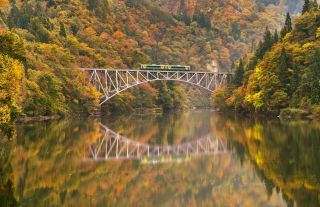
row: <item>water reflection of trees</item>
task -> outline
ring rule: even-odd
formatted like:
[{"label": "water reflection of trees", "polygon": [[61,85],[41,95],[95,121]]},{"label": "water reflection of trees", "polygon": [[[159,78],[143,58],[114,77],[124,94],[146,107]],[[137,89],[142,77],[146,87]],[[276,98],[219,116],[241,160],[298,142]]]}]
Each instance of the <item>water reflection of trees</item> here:
[{"label": "water reflection of trees", "polygon": [[201,112],[175,113],[173,112],[165,114],[139,115],[124,116],[110,117],[105,117],[101,122],[106,125],[111,129],[120,134],[131,139],[145,143],[161,145],[166,144],[172,145],[181,143],[182,142],[198,138],[208,134],[211,131],[209,122],[211,113],[208,111],[207,113]]},{"label": "water reflection of trees", "polygon": [[[83,162],[83,157],[86,153],[86,147],[95,142],[99,135],[99,124],[94,121],[62,121],[50,123],[36,123],[17,127],[17,139],[13,140],[12,144],[4,143],[6,147],[1,149],[0,166],[1,171],[0,184],[0,196],[4,195],[14,201],[14,195],[21,206],[85,206],[218,206],[281,206],[282,204],[275,192],[283,192],[283,196],[289,205],[294,201],[300,206],[319,206],[319,155],[319,149],[320,127],[318,123],[282,124],[276,121],[256,121],[247,119],[208,114],[203,118],[192,115],[179,117],[170,116],[161,121],[151,117],[140,127],[143,120],[137,119],[137,123],[132,124],[131,118],[123,123],[113,122],[114,130],[131,135],[142,133],[146,142],[151,142],[151,137],[158,133],[156,129],[163,127],[166,132],[165,137],[170,133],[170,124],[178,128],[174,135],[186,140],[190,137],[183,135],[190,133],[202,133],[189,126],[195,123],[197,128],[203,125],[213,133],[222,138],[229,138],[229,144],[237,155],[225,155],[213,157],[203,157],[186,163],[158,165],[144,165],[136,161],[104,162]],[[13,185],[7,185],[7,180],[12,180]],[[8,150],[6,156],[2,156],[4,149]],[[164,138],[163,144],[172,141]],[[270,197],[269,201],[266,195],[266,189]],[[174,137],[173,143],[180,141]],[[131,130],[126,132],[126,127]],[[242,163],[241,167],[238,156]],[[259,182],[263,180],[264,185]]]},{"label": "water reflection of trees", "polygon": [[[315,122],[283,123],[276,121],[263,121],[243,120],[240,122],[232,123],[232,119],[224,121],[228,130],[220,132],[231,138],[233,148],[239,156],[240,160],[250,160],[259,176],[265,184],[267,192],[270,197],[273,192],[278,192],[281,190],[283,198],[287,201],[288,206],[294,206],[294,202],[298,206],[320,206],[320,167],[319,163],[320,157],[320,123]],[[214,123],[215,127],[220,123]]]},{"label": "water reflection of trees", "polygon": [[18,206],[18,203],[15,197],[14,192],[14,187],[13,178],[12,167],[10,161],[10,157],[12,149],[12,141],[15,137],[14,133],[8,137],[4,136],[0,131],[0,183],[0,204],[5,207],[8,206],[13,207]]},{"label": "water reflection of trees", "polygon": [[18,135],[15,146],[10,155],[15,193],[20,206],[150,206],[236,206],[242,204],[246,206],[253,206],[257,203],[262,205],[279,206],[276,197],[269,201],[265,199],[264,187],[260,185],[251,170],[251,165],[245,164],[241,167],[239,162],[230,155],[211,157],[203,157],[186,163],[158,165],[144,165],[136,161],[104,162],[83,162],[82,150],[87,150],[86,146],[94,143],[99,136],[99,126],[97,122],[80,121],[64,121],[49,123],[36,123],[22,126],[18,126]]},{"label": "water reflection of trees", "polygon": [[13,166],[14,181],[16,189],[16,193],[20,206],[43,206],[47,204],[54,206],[60,206],[55,200],[64,200],[66,189],[62,186],[76,186],[77,180],[71,175],[76,172],[76,168],[80,165],[85,154],[85,147],[100,136],[99,124],[94,121],[72,120],[62,120],[64,121],[33,123],[17,126],[17,137],[14,150],[11,157],[11,162]]}]

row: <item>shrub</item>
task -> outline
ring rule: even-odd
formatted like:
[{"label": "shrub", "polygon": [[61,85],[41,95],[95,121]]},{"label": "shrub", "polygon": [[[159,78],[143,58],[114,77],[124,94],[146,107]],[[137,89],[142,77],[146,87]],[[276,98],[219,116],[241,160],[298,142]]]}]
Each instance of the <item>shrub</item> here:
[{"label": "shrub", "polygon": [[311,114],[307,111],[307,110],[295,108],[284,108],[286,109],[282,109],[280,113],[280,117],[284,119],[300,119],[305,118],[309,115]]},{"label": "shrub", "polygon": [[220,89],[217,89],[212,93],[211,97],[211,101],[213,105],[217,107],[223,109],[224,107],[225,109],[227,105],[226,100],[228,98],[229,94],[228,95],[228,90],[223,88],[218,88]]},{"label": "shrub", "polygon": [[316,119],[320,119],[320,105],[316,105],[318,106],[314,106],[312,110],[312,113],[313,117],[318,118]]}]

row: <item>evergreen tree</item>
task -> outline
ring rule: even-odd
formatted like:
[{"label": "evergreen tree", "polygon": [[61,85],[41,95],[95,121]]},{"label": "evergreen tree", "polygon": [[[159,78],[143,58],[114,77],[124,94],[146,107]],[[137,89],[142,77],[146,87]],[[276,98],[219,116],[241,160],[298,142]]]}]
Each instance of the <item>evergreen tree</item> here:
[{"label": "evergreen tree", "polygon": [[318,7],[318,3],[317,0],[314,0],[312,4],[312,8],[315,10],[317,10],[319,6]]},{"label": "evergreen tree", "polygon": [[289,65],[288,57],[284,48],[283,46],[280,54],[279,73],[279,79],[282,84],[282,85],[286,85],[287,83],[287,77]]},{"label": "evergreen tree", "polygon": [[262,59],[266,52],[270,50],[274,43],[274,40],[270,31],[268,28],[266,28],[263,40],[262,42],[259,42],[259,45],[257,50],[255,54],[255,57],[257,60]]},{"label": "evergreen tree", "polygon": [[183,15],[183,20],[185,24],[189,26],[191,23],[191,18],[186,14]]},{"label": "evergreen tree", "polygon": [[256,48],[255,42],[252,38],[251,45],[251,47],[250,51],[253,52],[254,52]]},{"label": "evergreen tree", "polygon": [[264,39],[264,45],[267,50],[271,48],[273,45],[273,40],[272,35],[269,29],[267,27],[265,32]]},{"label": "evergreen tree", "polygon": [[110,11],[108,0],[88,0],[88,6],[87,8],[92,11],[94,11],[96,16],[103,20],[104,19],[106,18]]},{"label": "evergreen tree", "polygon": [[199,25],[208,29],[211,29],[211,20],[209,16],[209,15],[201,13],[200,16],[200,18]]},{"label": "evergreen tree", "polygon": [[86,7],[90,10],[93,10],[97,8],[98,6],[98,4],[99,0],[88,0],[88,7]]},{"label": "evergreen tree", "polygon": [[277,43],[279,41],[279,37],[277,29],[274,31],[273,40],[274,38],[274,43]]},{"label": "evergreen tree", "polygon": [[311,103],[314,104],[319,104],[320,102],[320,49],[316,49],[314,53],[314,54],[309,57],[308,58],[310,63],[313,63],[308,67],[308,71],[307,74],[308,80],[307,80],[310,90]]},{"label": "evergreen tree", "polygon": [[39,1],[37,1],[35,6],[34,13],[35,16],[41,17],[45,16],[42,14],[44,13],[41,5]]},{"label": "evergreen tree", "polygon": [[232,35],[236,41],[237,40],[240,38],[241,34],[241,32],[237,23],[238,22],[233,22],[232,25],[232,29],[231,33],[232,31]]},{"label": "evergreen tree", "polygon": [[39,12],[35,12],[32,5],[28,3],[25,3],[21,9],[17,8],[15,4],[13,4],[9,14],[8,17],[8,24],[9,28],[13,28],[16,27],[25,29],[29,29],[29,25],[32,18],[32,16],[38,15],[40,14]]},{"label": "evergreen tree", "polygon": [[166,84],[160,81],[158,81],[156,86],[159,92],[158,94],[157,101],[157,105],[162,107],[163,110],[166,111],[170,109],[172,109],[173,105],[173,101],[171,97],[170,96],[168,88]]},{"label": "evergreen tree", "polygon": [[297,68],[296,64],[293,64],[293,70],[292,75],[290,81],[290,93],[292,94],[297,90],[299,83],[299,79],[300,81],[298,66]]},{"label": "evergreen tree", "polygon": [[244,60],[240,59],[239,64],[235,72],[235,74],[233,80],[233,85],[236,87],[238,87],[242,85],[242,83],[244,76],[244,66],[243,61]]},{"label": "evergreen tree", "polygon": [[47,4],[48,9],[49,8],[55,6],[56,4],[54,0],[49,0]]},{"label": "evergreen tree", "polygon": [[8,17],[8,24],[9,28],[11,28],[15,27],[19,25],[19,9],[15,6],[17,5],[13,4],[9,14]]},{"label": "evergreen tree", "polygon": [[62,22],[60,22],[60,33],[59,31],[60,36],[64,37],[68,36],[67,35],[64,23]]},{"label": "evergreen tree", "polygon": [[232,61],[231,66],[231,71],[235,70],[235,68],[236,66],[234,61]]},{"label": "evergreen tree", "polygon": [[273,36],[267,26],[264,35],[263,41],[259,41],[259,43],[256,50],[254,55],[250,60],[247,67],[247,70],[253,70],[261,59],[264,57],[265,53],[269,51],[272,47],[278,40],[279,38],[276,30],[274,35]]},{"label": "evergreen tree", "polygon": [[26,53],[23,40],[17,35],[11,32],[4,32],[0,34],[0,54],[6,55],[13,58],[18,60],[24,63],[26,62]]},{"label": "evergreen tree", "polygon": [[281,31],[281,36],[282,38],[285,37],[286,34],[292,31],[292,23],[291,18],[289,13],[287,13],[286,17],[285,24]]},{"label": "evergreen tree", "polygon": [[310,11],[311,5],[310,6],[310,1],[309,0],[305,0],[304,3],[302,11],[302,15],[303,14]]}]

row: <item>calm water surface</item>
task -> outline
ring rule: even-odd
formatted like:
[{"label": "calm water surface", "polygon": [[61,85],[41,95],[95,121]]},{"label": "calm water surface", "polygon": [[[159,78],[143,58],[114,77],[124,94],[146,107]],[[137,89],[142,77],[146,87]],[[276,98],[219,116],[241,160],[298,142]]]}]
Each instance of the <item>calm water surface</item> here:
[{"label": "calm water surface", "polygon": [[[17,201],[20,206],[122,206],[126,207],[173,206],[240,206],[320,206],[320,123],[307,121],[284,123],[277,120],[261,121],[240,117],[231,117],[206,110],[180,113],[170,113],[162,115],[122,115],[105,117],[98,121],[92,120],[65,120],[52,122],[32,123],[17,126],[17,136],[11,141],[2,141],[0,172],[0,203]],[[149,155],[141,150],[147,146],[151,146]],[[119,142],[118,160],[116,149],[116,138]],[[175,153],[164,149],[176,149]],[[156,147],[162,150],[157,155]],[[113,150],[107,150],[114,143]],[[140,153],[136,152],[139,144]],[[200,147],[196,150],[197,142]]]}]

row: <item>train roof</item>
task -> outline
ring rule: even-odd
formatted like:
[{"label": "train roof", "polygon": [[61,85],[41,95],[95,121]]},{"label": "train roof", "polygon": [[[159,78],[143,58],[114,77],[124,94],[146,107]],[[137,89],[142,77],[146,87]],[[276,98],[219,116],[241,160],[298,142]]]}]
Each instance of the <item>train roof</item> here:
[{"label": "train roof", "polygon": [[177,65],[163,64],[142,64],[140,65],[147,66],[169,66],[184,67],[189,67],[191,66]]}]

